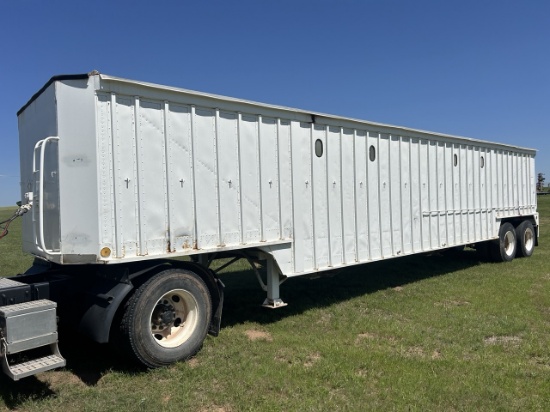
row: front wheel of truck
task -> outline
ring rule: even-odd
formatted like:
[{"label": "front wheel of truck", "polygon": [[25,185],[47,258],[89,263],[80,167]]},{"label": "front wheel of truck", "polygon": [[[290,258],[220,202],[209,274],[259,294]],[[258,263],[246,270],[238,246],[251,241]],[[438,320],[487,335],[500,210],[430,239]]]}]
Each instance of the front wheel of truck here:
[{"label": "front wheel of truck", "polygon": [[139,362],[150,368],[162,367],[178,361],[190,358],[199,351],[207,334],[211,316],[211,298],[207,287],[202,279],[191,271],[180,269],[169,269],[156,274],[137,289],[128,301],[122,318],[121,327],[122,335],[131,352]]}]

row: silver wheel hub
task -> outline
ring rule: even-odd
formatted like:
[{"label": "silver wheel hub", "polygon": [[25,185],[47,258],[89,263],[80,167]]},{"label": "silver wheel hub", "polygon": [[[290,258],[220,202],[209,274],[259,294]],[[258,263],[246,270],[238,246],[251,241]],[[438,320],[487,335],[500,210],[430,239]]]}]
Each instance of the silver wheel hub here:
[{"label": "silver wheel hub", "polygon": [[179,346],[189,339],[198,324],[198,305],[194,297],[187,291],[183,289],[174,289],[163,295],[157,302],[150,315],[150,323],[151,333],[156,343],[165,348],[174,348]]},{"label": "silver wheel hub", "polygon": [[511,256],[513,253],[515,249],[515,238],[514,234],[510,231],[507,231],[504,237],[504,252],[505,250],[506,255]]},{"label": "silver wheel hub", "polygon": [[524,242],[525,248],[528,252],[529,251],[533,248],[534,244],[534,239],[533,232],[530,230],[526,230],[524,233]]}]

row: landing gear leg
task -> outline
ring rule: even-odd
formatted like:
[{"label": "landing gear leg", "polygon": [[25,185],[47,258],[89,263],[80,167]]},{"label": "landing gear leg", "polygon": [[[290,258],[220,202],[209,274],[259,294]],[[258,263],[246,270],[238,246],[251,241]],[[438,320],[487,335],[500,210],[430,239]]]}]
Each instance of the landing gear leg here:
[{"label": "landing gear leg", "polygon": [[283,307],[288,305],[280,299],[279,291],[281,282],[279,274],[276,269],[275,264],[272,258],[268,255],[267,260],[267,297],[264,301],[262,305],[264,307],[273,309]]}]

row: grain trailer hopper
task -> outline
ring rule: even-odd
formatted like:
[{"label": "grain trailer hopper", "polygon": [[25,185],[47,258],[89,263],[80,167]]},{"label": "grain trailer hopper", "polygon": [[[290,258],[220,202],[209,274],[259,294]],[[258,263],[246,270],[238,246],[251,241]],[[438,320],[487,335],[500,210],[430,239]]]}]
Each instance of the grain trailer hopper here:
[{"label": "grain trailer hopper", "polygon": [[[525,148],[323,114],[118,78],[94,72],[88,74],[55,76],[18,112],[20,151],[24,251],[35,256],[35,264],[24,274],[0,280],[0,323],[2,366],[10,378],[17,379],[66,364],[57,348],[57,317],[101,344],[110,341],[119,330],[123,343],[138,361],[151,368],[191,357],[199,350],[207,334],[219,334],[224,288],[216,272],[239,259],[249,260],[266,294],[264,307],[283,308],[279,285],[287,278],[420,253],[470,246],[494,261],[510,261],[517,255],[530,256],[537,242],[539,223],[536,205],[534,150]],[[51,355],[17,364],[11,359],[20,353],[42,346],[51,348]],[[229,258],[214,270],[211,261]]]}]

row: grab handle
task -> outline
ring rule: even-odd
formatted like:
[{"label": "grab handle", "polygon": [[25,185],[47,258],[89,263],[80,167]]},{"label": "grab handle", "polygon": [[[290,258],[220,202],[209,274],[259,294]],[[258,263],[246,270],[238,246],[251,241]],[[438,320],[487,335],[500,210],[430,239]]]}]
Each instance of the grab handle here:
[{"label": "grab handle", "polygon": [[[43,206],[44,174],[44,161],[46,144],[50,141],[56,141],[60,138],[55,136],[50,136],[37,142],[34,148],[33,155],[33,174],[39,173],[39,181],[38,179],[39,186],[38,197],[34,199],[38,204],[36,205],[38,210],[38,236],[39,246],[42,251],[51,254],[60,254],[60,252],[56,252],[52,250],[47,249],[45,245],[44,234],[44,210]],[[36,168],[36,154],[37,150],[40,150],[39,159],[39,169]]]}]

